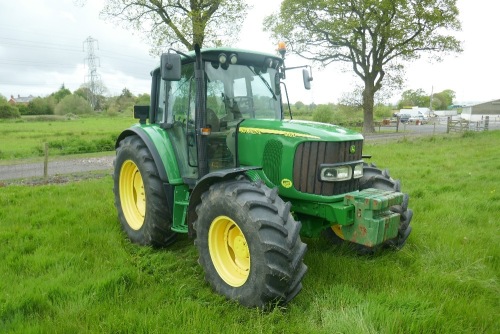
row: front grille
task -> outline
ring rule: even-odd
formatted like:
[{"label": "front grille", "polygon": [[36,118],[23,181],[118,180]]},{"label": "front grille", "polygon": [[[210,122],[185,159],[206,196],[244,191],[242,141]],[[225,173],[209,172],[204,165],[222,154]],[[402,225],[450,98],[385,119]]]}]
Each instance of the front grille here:
[{"label": "front grille", "polygon": [[[319,166],[322,164],[330,164],[360,160],[362,157],[362,140],[338,142],[305,142],[299,145],[295,153],[293,182],[296,189],[301,192],[325,196],[337,195],[353,191],[358,190],[359,186],[359,179],[354,179],[338,182],[323,182],[319,180]],[[355,145],[355,153],[350,153],[350,146]]]},{"label": "front grille", "polygon": [[263,155],[263,170],[264,172],[271,182],[277,185],[280,183],[280,171],[283,145],[280,141],[276,140],[269,140],[266,144]]}]

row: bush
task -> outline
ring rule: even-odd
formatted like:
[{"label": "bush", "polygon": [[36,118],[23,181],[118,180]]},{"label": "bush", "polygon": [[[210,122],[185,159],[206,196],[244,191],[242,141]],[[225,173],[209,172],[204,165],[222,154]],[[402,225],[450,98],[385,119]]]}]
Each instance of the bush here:
[{"label": "bush", "polygon": [[67,95],[58,103],[55,109],[55,113],[58,115],[64,115],[70,113],[76,115],[89,114],[93,113],[93,110],[89,103],[85,99],[80,96],[76,95]]},{"label": "bush", "polygon": [[391,117],[393,112],[392,109],[394,109],[390,106],[385,105],[381,104],[378,104],[374,106],[374,118],[377,119],[382,119],[389,118]]},{"label": "bush", "polygon": [[331,123],[333,119],[333,109],[328,105],[320,105],[318,106],[317,106],[312,116],[313,121],[324,123]]},{"label": "bush", "polygon": [[30,115],[53,115],[54,111],[55,101],[53,97],[42,98],[38,97],[29,102],[28,106],[28,110],[27,114]]},{"label": "bush", "polygon": [[[108,138],[94,139],[88,140],[80,137],[76,137],[58,140],[52,140],[48,142],[50,148],[55,151],[59,154],[63,155],[72,154],[89,153],[102,152],[113,151],[115,147],[116,136],[109,136]],[[41,156],[42,152],[40,149],[39,153]]]},{"label": "bush", "polygon": [[110,109],[109,108],[106,112],[106,115],[110,117],[116,117],[120,115],[121,115],[118,111]]},{"label": "bush", "polygon": [[19,112],[18,108],[8,104],[1,104],[0,107],[0,118],[3,119],[9,119],[18,118],[21,116]]},{"label": "bush", "polygon": [[15,106],[18,108],[18,109],[21,115],[27,115],[29,114],[29,110],[28,105],[24,104],[19,104]]}]

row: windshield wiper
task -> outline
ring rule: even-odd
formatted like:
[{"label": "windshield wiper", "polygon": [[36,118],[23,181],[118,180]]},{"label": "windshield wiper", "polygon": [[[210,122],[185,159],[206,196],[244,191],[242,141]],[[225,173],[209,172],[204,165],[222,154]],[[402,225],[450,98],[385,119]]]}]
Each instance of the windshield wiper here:
[{"label": "windshield wiper", "polygon": [[258,76],[263,82],[270,92],[271,92],[273,99],[277,101],[277,98],[274,92],[268,82],[263,77],[260,73],[256,73],[254,69],[247,65],[247,66],[253,74]]}]

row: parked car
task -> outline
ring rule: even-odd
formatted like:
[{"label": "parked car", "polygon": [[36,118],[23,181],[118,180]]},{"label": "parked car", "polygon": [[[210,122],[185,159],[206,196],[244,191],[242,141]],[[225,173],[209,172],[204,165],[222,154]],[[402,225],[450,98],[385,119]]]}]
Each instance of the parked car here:
[{"label": "parked car", "polygon": [[412,116],[409,118],[409,122],[412,122],[417,123],[418,120],[419,124],[423,124],[427,123],[427,118],[425,116],[421,115],[416,115],[418,116]]},{"label": "parked car", "polygon": [[401,123],[408,123],[411,117],[409,114],[399,114],[399,119]]}]

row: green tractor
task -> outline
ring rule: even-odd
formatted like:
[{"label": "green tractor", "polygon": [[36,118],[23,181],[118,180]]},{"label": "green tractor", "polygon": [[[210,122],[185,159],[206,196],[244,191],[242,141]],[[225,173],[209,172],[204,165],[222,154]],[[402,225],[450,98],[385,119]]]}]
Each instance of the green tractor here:
[{"label": "green tractor", "polygon": [[[194,239],[206,280],[216,292],[249,307],[285,304],[294,298],[302,288],[302,280],[307,269],[303,259],[307,249],[300,236],[315,237],[326,234],[332,242],[352,244],[367,253],[386,245],[401,248],[411,231],[412,212],[408,207],[408,195],[400,193],[400,182],[392,179],[388,173],[364,162],[362,153],[363,135],[334,125],[303,121],[284,119],[285,109],[281,99],[287,88],[282,81],[285,77],[284,48],[279,49],[282,56],[229,48],[196,49],[188,54],[172,50],[162,55],[160,66],[152,71],[151,106],[136,106],[133,112],[139,123],[122,132],[117,140],[114,176],[114,196],[120,222],[130,240],[137,244],[162,247],[172,244],[178,234],[185,233]],[[304,88],[310,89],[310,68],[303,67]]]}]

